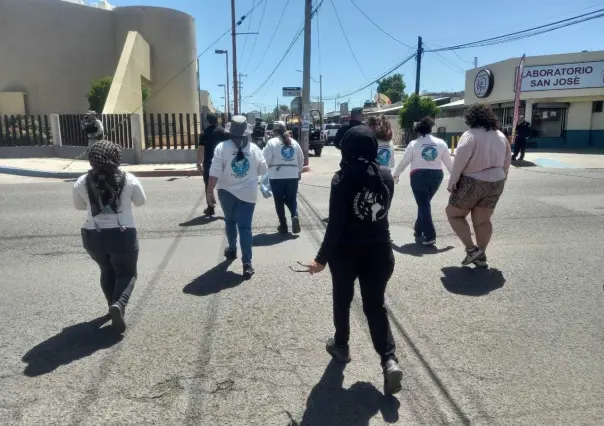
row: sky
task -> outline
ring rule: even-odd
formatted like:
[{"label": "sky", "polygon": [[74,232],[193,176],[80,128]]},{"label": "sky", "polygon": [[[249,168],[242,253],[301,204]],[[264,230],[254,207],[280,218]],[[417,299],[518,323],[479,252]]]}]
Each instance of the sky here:
[{"label": "sky", "polygon": [[[426,48],[448,46],[506,34],[604,8],[604,1],[590,0],[553,0],[534,2],[523,0],[490,1],[486,0],[433,0],[429,3],[400,0],[354,0],[359,7],[385,31],[415,49],[418,36],[422,36]],[[322,74],[325,112],[333,111],[337,103],[348,101],[351,108],[360,105],[375,94],[376,85],[352,96],[333,101],[334,97],[355,91],[375,79],[415,51],[393,40],[379,30],[353,5],[352,0],[325,0],[317,16],[313,19],[312,36],[311,76],[318,81]],[[282,98],[282,87],[302,86],[302,69],[303,36],[299,39],[272,77],[268,78],[304,21],[304,0],[265,0],[238,28],[238,32],[258,32],[258,35],[239,35],[237,41],[239,72],[247,75],[243,80],[243,111],[262,110],[272,111],[277,102],[290,105],[292,98]],[[465,88],[465,70],[472,68],[475,56],[479,66],[526,54],[530,56],[604,49],[604,17],[530,38],[493,46],[460,50],[441,54],[427,53],[423,56],[420,89],[430,91],[459,91]],[[112,0],[115,6],[142,5],[168,7],[190,14],[196,21],[198,55],[231,27],[230,0]],[[224,55],[215,55],[214,49],[228,49],[231,56],[232,46],[230,32],[200,57],[200,88],[208,90],[216,107],[222,110],[224,106],[224,89],[217,87],[226,80]],[[414,92],[416,60],[411,60],[397,71],[403,74],[407,93]],[[262,0],[236,0],[236,17],[240,17]],[[319,83],[312,82],[311,98],[319,97]],[[345,34],[356,56],[355,60],[347,44]],[[340,28],[334,6],[344,29]]]}]

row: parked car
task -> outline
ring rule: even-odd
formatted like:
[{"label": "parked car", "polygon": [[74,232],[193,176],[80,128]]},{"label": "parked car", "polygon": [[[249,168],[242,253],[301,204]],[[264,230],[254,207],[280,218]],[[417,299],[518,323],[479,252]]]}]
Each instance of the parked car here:
[{"label": "parked car", "polygon": [[324,124],[320,134],[321,139],[325,145],[333,144],[338,129],[342,126],[338,123],[327,123],[329,124]]},{"label": "parked car", "polygon": [[270,122],[265,124],[265,129],[264,127],[265,132],[264,133],[264,137],[265,143],[273,137],[274,122]]}]

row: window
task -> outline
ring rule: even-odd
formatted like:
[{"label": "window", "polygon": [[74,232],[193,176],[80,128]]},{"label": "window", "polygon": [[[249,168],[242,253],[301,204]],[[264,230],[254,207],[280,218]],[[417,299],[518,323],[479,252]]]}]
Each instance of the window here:
[{"label": "window", "polygon": [[446,127],[438,127],[437,134],[438,137],[444,137],[446,133]]},{"label": "window", "polygon": [[561,137],[562,135],[564,119],[565,119],[566,109],[558,108],[534,108],[533,111],[531,125],[531,136],[537,138],[554,138]]},{"label": "window", "polygon": [[592,112],[595,113],[602,113],[604,108],[604,101],[600,100],[601,101],[594,101],[592,105]]}]

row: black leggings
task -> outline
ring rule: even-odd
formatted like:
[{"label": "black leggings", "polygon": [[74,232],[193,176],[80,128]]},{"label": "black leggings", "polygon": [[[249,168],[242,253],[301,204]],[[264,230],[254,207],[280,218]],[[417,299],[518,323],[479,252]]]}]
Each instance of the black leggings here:
[{"label": "black leggings", "polygon": [[137,264],[139,248],[136,229],[130,227],[123,230],[119,228],[109,228],[111,229],[93,230],[82,229],[81,233],[84,247],[92,259],[99,265],[101,272],[100,282],[102,290],[109,306],[118,303],[125,309],[133,290],[137,275]]},{"label": "black leggings", "polygon": [[382,365],[391,358],[396,360],[395,353],[396,346],[392,335],[384,302],[386,286],[393,273],[395,261],[390,243],[382,243],[369,245],[341,247],[329,262],[332,277],[333,289],[333,310],[335,330],[335,343],[341,346],[348,346],[350,331],[350,308],[354,293],[354,282],[358,278],[360,286],[364,312],[367,319],[374,348],[381,358]]}]

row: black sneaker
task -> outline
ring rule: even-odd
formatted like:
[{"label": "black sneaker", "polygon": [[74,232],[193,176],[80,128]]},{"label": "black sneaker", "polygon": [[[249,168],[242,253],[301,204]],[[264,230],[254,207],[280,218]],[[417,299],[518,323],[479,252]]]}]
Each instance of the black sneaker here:
[{"label": "black sneaker", "polygon": [[347,347],[340,346],[336,344],[334,338],[329,338],[326,344],[326,351],[337,361],[343,363],[347,363],[351,362],[351,358],[349,352],[349,348]]},{"label": "black sneaker", "polygon": [[384,395],[393,395],[401,391],[402,387],[402,381],[403,373],[401,369],[396,360],[391,359],[386,362],[383,368],[384,380]]},{"label": "black sneaker", "polygon": [[232,249],[226,248],[224,252],[224,255],[227,260],[233,260],[237,259],[237,251],[236,249]]},{"label": "black sneaker", "polygon": [[479,257],[473,262],[475,266],[479,267],[488,268],[487,256],[483,252],[483,255]]},{"label": "black sneaker", "polygon": [[295,234],[299,234],[301,231],[300,221],[298,217],[297,216],[292,218],[292,232]]},{"label": "black sneaker", "polygon": [[484,251],[478,248],[478,247],[474,247],[470,249],[466,249],[466,256],[462,263],[463,266],[466,266],[472,263],[477,259],[484,255]]},{"label": "black sneaker", "polygon": [[111,318],[112,322],[112,327],[120,334],[124,333],[126,329],[126,325],[124,319],[124,311],[122,307],[119,303],[114,303],[109,309],[109,314]]},{"label": "black sneaker", "polygon": [[255,270],[253,268],[251,264],[244,264],[243,267],[243,275],[246,279],[250,279],[255,274]]},{"label": "black sneaker", "polygon": [[213,207],[208,206],[203,212],[205,216],[214,216],[215,214],[215,208]]},{"label": "black sneaker", "polygon": [[287,225],[279,225],[277,229],[279,233],[283,234],[287,234],[289,233]]}]

